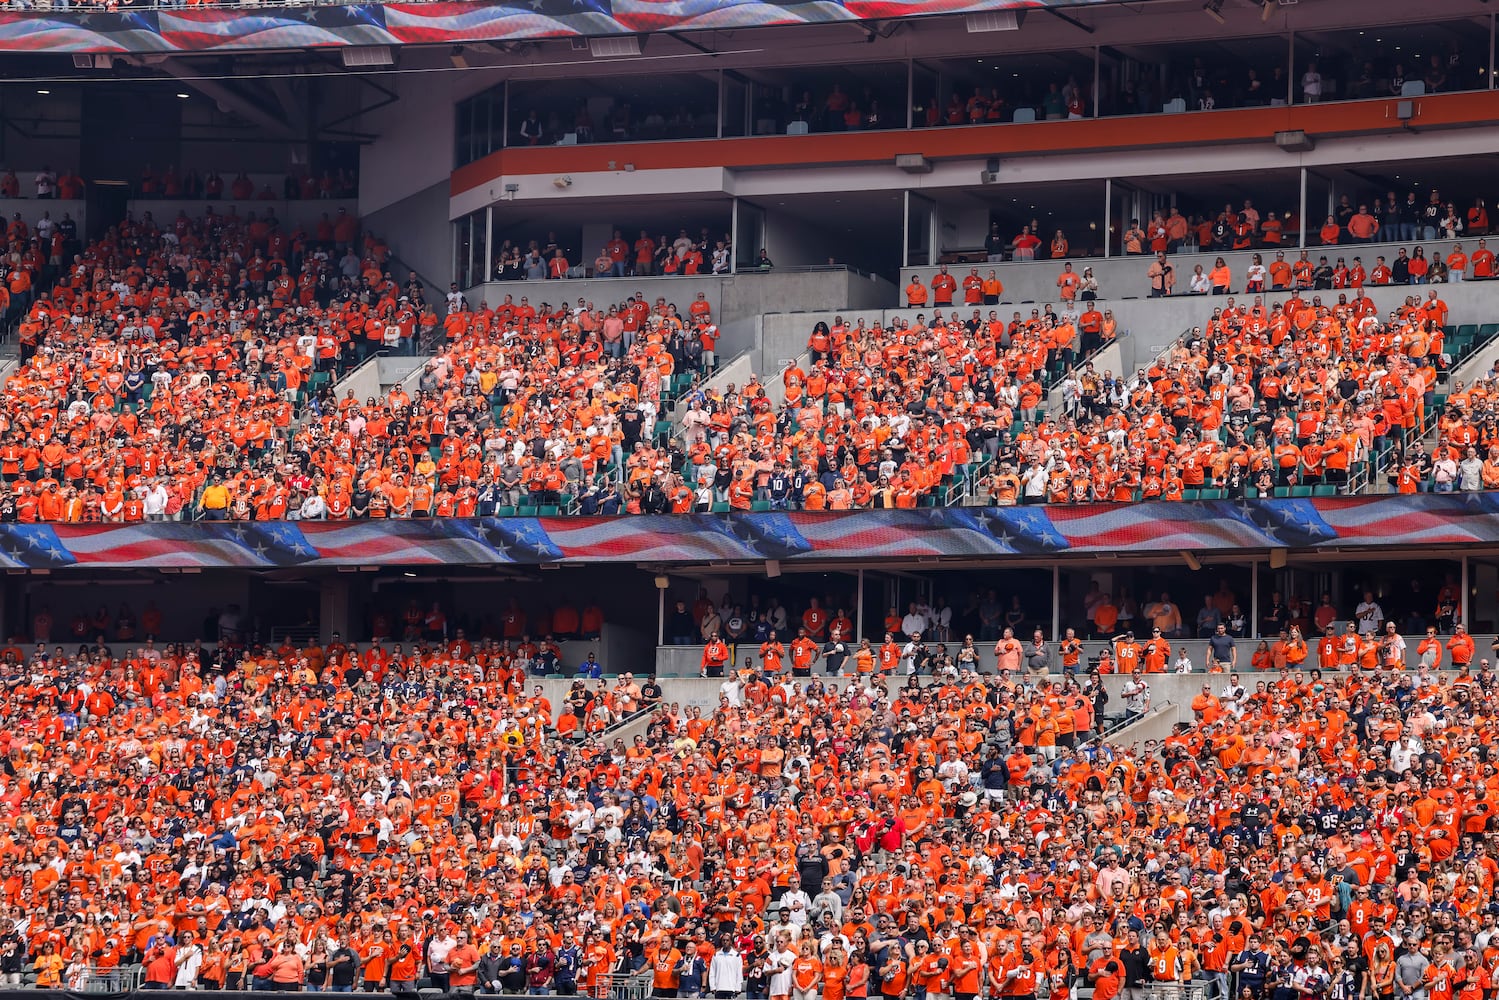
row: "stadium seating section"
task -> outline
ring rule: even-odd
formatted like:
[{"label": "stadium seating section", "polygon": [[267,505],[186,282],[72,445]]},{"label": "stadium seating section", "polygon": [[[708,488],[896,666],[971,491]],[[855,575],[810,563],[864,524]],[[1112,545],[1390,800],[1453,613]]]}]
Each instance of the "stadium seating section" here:
[{"label": "stadium seating section", "polygon": [[[345,215],[307,231],[231,208],[163,224],[144,212],[71,257],[58,234],[47,251],[18,219],[9,236],[24,251],[8,290],[23,362],[5,386],[10,418],[0,441],[1,517],[61,522],[695,512],[1299,496],[1374,490],[1470,490],[1499,488],[1488,383],[1444,385],[1446,370],[1495,334],[1495,325],[1452,325],[1438,286],[1415,286],[1402,306],[1380,317],[1354,274],[1325,289],[1311,274],[1270,268],[1268,285],[1293,284],[1289,299],[1265,305],[1257,294],[1204,297],[1203,324],[1133,374],[1100,367],[1118,330],[1112,312],[1065,281],[1059,305],[1000,315],[978,276],[932,275],[933,306],[888,323],[822,322],[809,335],[806,354],[767,384],[712,381],[718,331],[704,295],[685,305],[621,289],[621,302],[552,306],[523,294],[533,283],[507,285],[501,302],[429,301],[420,281],[394,282],[383,243]],[[361,402],[338,379],[375,352],[416,353],[431,353],[416,377]],[[540,286],[563,302],[564,280]]]},{"label": "stadium seating section", "polygon": [[[1372,184],[1400,165],[1378,161],[1456,135],[1455,125],[1493,125],[1477,90],[1495,83],[1493,11],[1392,18],[1424,41],[1342,43],[1361,28],[1334,9],[1292,0],[1187,9],[1199,30],[1160,47],[1112,36],[1105,7],[1033,12],[1072,52],[1007,50],[1023,5],[514,0],[491,9],[343,4],[343,0],[0,0],[28,53],[4,122],[24,149],[62,147],[159,76],[187,104],[140,133],[106,130],[145,149],[253,144],[295,175],[146,170],[90,194],[74,171],[0,169],[0,993],[55,999],[158,992],[363,992],[397,1000],[586,996],[592,1000],[1499,1000],[1499,636],[1469,634],[1495,608],[1494,518],[1484,497],[1460,502],[1187,504],[1193,501],[1499,491],[1499,316],[1466,314],[1486,296],[1452,292],[1495,277],[1484,201],[1424,194],[1363,204],[1340,195],[1349,179]],[[706,280],[795,243],[820,283],[841,259],[804,239],[835,213],[805,210],[838,170],[857,178],[863,203],[887,202],[905,253],[900,302],[844,314],[783,312],[798,342],[776,370],[722,362],[719,340],[740,346],[746,318],[715,315]],[[1207,156],[1283,163],[1300,215],[1164,211],[1114,230],[1121,202],[1149,210],[1181,193],[1140,175],[1182,146],[1154,132],[1158,114],[1265,108],[1265,159],[1204,129]],[[344,206],[400,220],[437,200],[470,213],[454,226],[454,270],[468,291],[429,288]],[[1009,134],[1092,128],[1021,165],[989,132],[918,133],[887,182],[836,133],[1022,124]],[[685,187],[684,209],[733,215],[572,251],[538,232],[530,205],[602,236],[604,211],[651,213]],[[996,222],[982,246],[934,245],[980,235],[1031,187],[1064,199],[1097,176],[1103,213],[1080,232]],[[920,516],[600,519],[627,516],[1099,504]],[[21,190],[86,204],[95,222],[131,198],[132,213],[87,242]],[[796,40],[761,61],[759,32],[825,18],[859,56]],[[29,99],[69,48],[80,86],[77,122]],[[276,548],[263,535],[303,535],[229,521],[325,520],[327,542]],[[1483,128],[1464,128],[1442,172],[1482,175]],[[751,167],[691,166],[710,140],[765,150]],[[1040,275],[1053,301],[1006,303],[1000,275]],[[1355,104],[1342,133],[1302,112],[1325,97]],[[703,139],[691,156],[590,143]],[[202,640],[169,642],[162,621],[205,616]],[[1119,145],[1114,179],[1072,168]],[[949,42],[901,15],[947,11]],[[429,537],[386,518],[512,518],[433,522]],[[1140,287],[1102,288],[1081,258]],[[1375,562],[1396,546],[1413,574]],[[1315,508],[1325,534],[1292,529]]]},{"label": "stadium seating section", "polygon": [[[552,654],[508,626],[468,638],[436,609],[382,613],[378,642],[245,647],[227,633],[214,651],[119,640],[128,623],[104,616],[96,643],[0,650],[5,696],[0,972],[13,983],[86,992],[151,987],[562,993],[751,996],[896,997],[937,993],[1026,997],[1043,980],[1056,998],[1082,987],[1108,999],[1122,980],[1222,992],[1230,973],[1253,994],[1244,963],[1265,965],[1266,981],[1354,982],[1422,935],[1485,922],[1488,782],[1460,780],[1492,726],[1493,672],[1460,629],[1408,649],[1374,614],[1310,649],[1300,633],[1338,612],[1277,606],[1282,632],[1251,661],[1232,593],[1210,594],[1206,608],[1239,633],[1239,645],[1185,643],[1181,612],[1165,600],[1142,606],[1094,593],[1079,632],[1136,626],[1088,661],[1070,629],[1060,642],[1013,638],[996,603],[980,630],[988,671],[939,610],[893,611],[884,642],[840,643],[844,622],[816,603],[792,609],[800,636],[787,647],[768,629],[780,620],[698,601],[690,623],[711,639],[725,626],[740,655],[705,645],[704,668],[723,679],[712,708],[678,705],[648,676],[603,680],[587,666],[555,702],[528,676]],[[1150,709],[1149,678],[1172,668],[1172,648],[1204,650],[1211,669],[1184,722],[1160,745],[1111,736]],[[1487,976],[1493,957],[1466,965],[1437,947],[1437,975]],[[594,609],[557,611],[550,624],[584,630]],[[1116,671],[1131,675],[1111,704],[1102,678]],[[935,653],[915,636],[921,630],[957,644]],[[1398,946],[1382,927],[1407,921]]]}]

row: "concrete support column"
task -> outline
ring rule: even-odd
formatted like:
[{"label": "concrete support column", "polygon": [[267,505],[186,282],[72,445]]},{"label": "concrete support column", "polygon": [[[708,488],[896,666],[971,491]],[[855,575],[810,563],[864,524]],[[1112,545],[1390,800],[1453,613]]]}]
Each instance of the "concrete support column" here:
[{"label": "concrete support column", "polygon": [[345,575],[336,575],[325,578],[320,584],[319,639],[325,644],[329,642],[333,633],[338,632],[346,641],[355,634],[352,628],[353,602],[353,591],[352,580]]}]

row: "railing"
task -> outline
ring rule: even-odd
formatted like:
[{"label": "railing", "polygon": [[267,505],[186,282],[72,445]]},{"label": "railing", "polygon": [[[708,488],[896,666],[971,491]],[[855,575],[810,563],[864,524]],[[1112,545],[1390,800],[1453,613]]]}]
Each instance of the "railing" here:
[{"label": "railing", "polygon": [[[1042,374],[1044,409],[1047,414],[1054,416],[1065,412],[1065,403],[1057,389],[1069,373],[1077,373],[1087,364],[1096,360],[1106,351],[1117,344],[1120,339],[1130,336],[1130,331],[1127,329],[1116,332],[1115,337],[1103,341],[1091,351],[1087,352],[1080,351],[1071,364],[1060,370],[1056,370],[1049,365]],[[1128,378],[1128,373],[1122,370],[1118,375],[1122,378]]]},{"label": "railing", "polygon": [[[1228,669],[1206,669],[1207,638],[1198,636],[1194,627],[1190,636],[1170,638],[1173,657],[1184,649],[1191,655],[1193,670],[1178,674],[1169,658],[1165,670],[1144,674],[1150,683],[1180,677],[1227,679]],[[657,645],[655,660],[658,678],[700,678],[703,647],[702,643],[683,645]],[[1261,637],[1274,643],[1276,636],[1234,636],[1238,657],[1233,671],[1245,677],[1273,677],[1279,668],[1258,669],[1251,663],[1252,649]],[[1084,638],[1075,674],[1081,682],[1101,661],[1102,652],[1113,647],[1108,639]],[[993,638],[976,642],[978,672],[989,675],[998,674]],[[1406,649],[1403,669],[1413,671],[1420,667],[1421,658],[1417,651],[1426,636],[1404,633]],[[742,663],[744,656],[756,654],[760,643],[748,637],[735,641],[727,639],[732,663]],[[1058,641],[1046,641],[1048,660],[1044,674],[1052,677],[1063,674]],[[1317,635],[1308,636],[1308,658],[1295,669],[1318,669]],[[845,663],[840,675],[829,674],[820,659],[813,667],[812,677],[856,676],[852,660]],[[1492,632],[1477,631],[1469,633],[1479,654],[1488,650],[1496,638]],[[1039,621],[1027,621],[1015,632],[1028,635],[1033,627],[1050,634],[1049,614]],[[940,646],[955,658],[962,644],[959,638],[942,641],[931,640],[928,646]],[[868,620],[862,634],[877,644],[883,630]],[[1444,646],[1440,670],[1452,670],[1451,654]],[[1076,625],[1081,634],[1092,628],[1090,622],[1069,623],[1064,619],[1061,626]],[[1111,672],[1104,672],[1104,678],[1124,679],[1115,661]],[[1023,663],[1019,674],[1043,675],[1041,668],[1032,670]],[[1343,635],[1346,618],[1334,623],[1337,637]],[[1145,638],[1146,625],[1138,622],[1133,625],[1137,635]],[[1344,666],[1328,665],[1323,673],[1345,670]],[[1445,633],[1438,636],[1443,645],[1451,636]]]},{"label": "railing", "polygon": [[968,506],[972,500],[976,506],[980,501],[977,492],[977,483],[985,477],[993,464],[993,459],[985,454],[969,463],[963,475],[956,477],[954,482],[947,490],[944,506]]},{"label": "railing", "polygon": [[[1378,477],[1389,475],[1402,450],[1387,443],[1352,469],[1346,492],[1354,496],[1379,489]],[[1472,359],[1499,338],[1499,325],[1476,326],[1473,340],[1461,339],[1457,356],[1451,357],[1447,370],[1439,374],[1439,384],[1446,384],[1451,376],[1466,362]],[[1419,441],[1426,441],[1436,435],[1446,408],[1446,393],[1434,393],[1432,404],[1423,408],[1419,424],[1402,446],[1407,448]],[[1459,328],[1447,326],[1448,335]],[[1487,332],[1485,339],[1477,339],[1481,332]]]},{"label": "railing", "polygon": [[1350,464],[1350,474],[1346,488],[1346,492],[1351,495],[1359,495],[1365,492],[1372,485],[1379,459],[1378,455],[1366,455],[1363,459]]},{"label": "railing", "polygon": [[317,639],[320,628],[316,625],[300,625],[298,626],[276,626],[271,629],[271,641],[278,644],[284,641],[289,641],[298,646],[307,646],[313,644]]},{"label": "railing", "polygon": [[[376,349],[363,360],[340,374],[335,372],[329,384],[335,387],[349,386],[352,380],[373,366],[377,372],[380,359],[397,356],[394,352],[382,346]],[[298,416],[300,420],[302,407],[298,406]],[[378,377],[376,381],[378,386]]]},{"label": "railing", "polygon": [[653,974],[648,968],[639,972],[626,974],[618,973],[610,973],[606,974],[595,995],[607,997],[611,1000],[645,1000],[653,994]]},{"label": "railing", "polygon": [[62,986],[70,992],[89,994],[104,994],[129,993],[140,989],[143,982],[144,970],[142,965],[136,964],[127,966],[102,967],[95,965],[90,965],[81,970],[71,973],[65,972]]},{"label": "railing", "polygon": [[[585,262],[573,266],[573,270],[580,269],[585,273],[561,278],[548,277],[539,279],[486,277],[465,287],[464,294],[468,295],[487,284],[564,286],[569,282],[596,280],[610,282],[650,281],[671,283],[686,280],[732,279],[766,274],[845,273],[868,279],[876,276],[845,264],[809,264],[778,266],[763,270],[752,265],[742,266],[727,272],[704,271],[693,275],[679,274],[663,274],[615,276],[611,274],[599,275],[591,273],[591,263]],[[418,278],[426,279],[418,273]]]},{"label": "railing", "polygon": [[693,391],[708,391],[725,387],[731,381],[741,384],[748,380],[739,376],[736,367],[742,360],[753,353],[755,348],[744,348],[727,361],[716,358],[711,372],[705,372],[695,385],[688,386],[685,390],[674,394],[670,402],[665,403],[665,408],[672,416],[672,422],[676,424],[680,415],[677,404],[680,400]]},{"label": "railing", "polygon": [[[387,263],[397,265],[406,271],[407,278],[414,276],[422,283],[426,292],[430,292],[433,298],[429,299],[435,309],[438,304],[445,301],[445,290],[443,286],[413,267],[394,251],[390,251],[387,258]],[[443,342],[444,336],[443,328],[439,325],[424,331],[419,325],[416,336],[416,350],[418,354],[429,354],[436,353],[436,349]],[[301,6],[306,4],[289,3],[288,6]],[[336,0],[341,4],[343,0]]]},{"label": "railing", "polygon": [[1162,712],[1179,708],[1174,702],[1166,701],[1153,706],[1144,714],[1133,714],[1127,710],[1122,713],[1106,715],[1100,720],[1103,724],[1099,730],[1098,736],[1107,741],[1133,726],[1157,716]]}]

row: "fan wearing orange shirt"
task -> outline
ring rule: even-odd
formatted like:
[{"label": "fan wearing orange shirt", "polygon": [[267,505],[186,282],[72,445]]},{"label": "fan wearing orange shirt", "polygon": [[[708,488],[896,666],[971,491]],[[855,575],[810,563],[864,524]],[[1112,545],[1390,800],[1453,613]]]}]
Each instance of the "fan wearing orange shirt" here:
[{"label": "fan wearing orange shirt", "polygon": [[792,1000],[819,1000],[819,986],[823,973],[823,964],[817,956],[811,936],[806,936],[799,942],[798,955],[792,966]]},{"label": "fan wearing orange shirt", "polygon": [[928,288],[922,281],[920,275],[912,274],[910,283],[906,287],[905,291],[908,307],[913,308],[924,308],[928,302]]},{"label": "fan wearing orange shirt", "polygon": [[957,286],[956,280],[948,271],[947,266],[943,265],[938,274],[934,276],[930,284],[934,306],[951,306]]}]

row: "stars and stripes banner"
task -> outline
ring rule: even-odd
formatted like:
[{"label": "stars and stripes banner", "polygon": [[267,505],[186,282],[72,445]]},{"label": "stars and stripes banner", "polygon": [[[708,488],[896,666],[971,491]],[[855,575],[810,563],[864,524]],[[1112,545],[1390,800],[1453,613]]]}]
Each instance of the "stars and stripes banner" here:
[{"label": "stars and stripes banner", "polygon": [[344,566],[487,565],[620,562],[703,564],[722,561],[859,561],[932,558],[1025,558],[1187,550],[1202,553],[1274,548],[1458,546],[1499,543],[1499,493],[1020,507],[599,517],[530,517],[354,521],[0,525],[0,568],[57,570],[103,568],[280,568]]},{"label": "stars and stripes banner", "polygon": [[891,19],[1116,2],[1121,0],[724,0],[513,0],[461,2],[263,6],[237,9],[140,5],[115,11],[76,9],[0,12],[0,51],[99,53],[139,53],[290,49],[346,46],[428,44],[599,36]]}]

